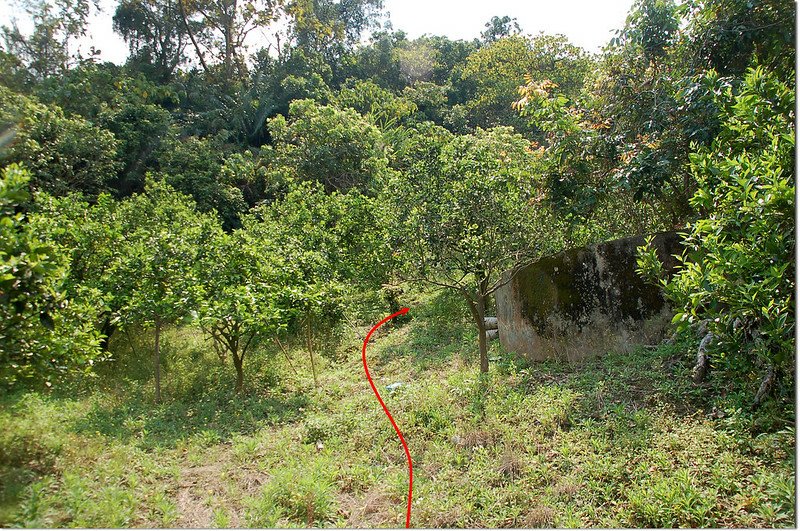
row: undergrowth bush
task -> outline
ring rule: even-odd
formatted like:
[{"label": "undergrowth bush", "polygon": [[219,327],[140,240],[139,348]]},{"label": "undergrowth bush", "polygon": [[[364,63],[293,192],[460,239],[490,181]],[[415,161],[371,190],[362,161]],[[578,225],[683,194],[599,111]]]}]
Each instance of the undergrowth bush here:
[{"label": "undergrowth bush", "polygon": [[[673,320],[679,331],[696,330],[703,321],[714,337],[708,349],[714,354],[712,366],[737,374],[737,381],[746,383],[757,374],[765,380],[755,400],[759,404],[770,390],[787,397],[792,391],[795,339],[795,257],[794,90],[763,67],[749,70],[739,93],[730,88],[716,98],[723,109],[722,131],[712,145],[691,155],[691,169],[698,182],[698,189],[690,203],[701,215],[684,236],[685,251],[679,271],[672,279],[664,279],[654,249],[644,250],[639,262],[641,271],[652,277],[662,276],[661,284],[678,311]],[[781,375],[787,385],[775,385]]]}]

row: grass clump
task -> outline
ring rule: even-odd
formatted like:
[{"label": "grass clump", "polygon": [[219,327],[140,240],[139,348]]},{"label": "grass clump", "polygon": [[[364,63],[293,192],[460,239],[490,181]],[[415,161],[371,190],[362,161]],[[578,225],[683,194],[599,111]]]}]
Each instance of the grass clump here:
[{"label": "grass clump", "polygon": [[302,464],[277,470],[261,493],[249,501],[249,509],[247,515],[247,524],[252,527],[279,527],[288,526],[309,527],[330,525],[336,517],[336,502],[334,482],[335,464],[331,459],[317,458],[306,464]]}]

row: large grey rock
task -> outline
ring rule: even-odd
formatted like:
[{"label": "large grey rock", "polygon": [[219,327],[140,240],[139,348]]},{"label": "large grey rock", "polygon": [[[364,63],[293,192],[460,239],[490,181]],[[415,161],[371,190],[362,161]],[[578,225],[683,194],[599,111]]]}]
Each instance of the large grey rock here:
[{"label": "large grey rock", "polygon": [[[501,342],[506,350],[523,354],[538,360],[554,357],[578,358],[605,349],[623,346],[635,340],[644,341],[650,340],[647,321],[666,316],[668,309],[659,287],[645,282],[636,272],[636,248],[644,244],[644,236],[616,240],[566,251],[540,260],[519,271],[513,279],[496,292],[497,313]],[[666,270],[671,272],[678,263],[674,256],[682,251],[680,236],[673,232],[655,234],[653,243]]]}]

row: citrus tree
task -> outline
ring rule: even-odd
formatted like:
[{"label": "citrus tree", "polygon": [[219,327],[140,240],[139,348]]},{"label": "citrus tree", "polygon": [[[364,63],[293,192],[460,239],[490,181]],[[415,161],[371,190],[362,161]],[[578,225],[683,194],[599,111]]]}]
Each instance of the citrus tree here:
[{"label": "citrus tree", "polygon": [[256,214],[260,222],[247,228],[259,242],[271,242],[271,248],[263,251],[266,255],[279,257],[288,274],[285,278],[288,300],[292,313],[287,329],[305,342],[316,386],[318,382],[316,353],[343,319],[347,297],[362,288],[377,288],[384,282],[393,264],[384,229],[378,223],[376,201],[354,190],[347,193],[334,192],[328,195],[321,184],[314,182],[297,183],[283,199],[257,209]]},{"label": "citrus tree", "polygon": [[[13,136],[0,143],[0,164],[24,163],[31,174],[31,187],[36,190],[45,190],[55,194],[65,194],[76,190],[94,196],[107,189],[109,181],[116,177],[119,164],[115,158],[118,142],[112,133],[78,117],[67,117],[59,107],[37,103],[34,99],[12,92],[4,87],[0,87],[0,130],[12,132]],[[5,142],[12,137],[14,142]]]},{"label": "citrus tree", "polygon": [[[244,362],[248,353],[263,340],[274,336],[286,329],[292,311],[287,301],[287,267],[273,245],[255,238],[252,233],[243,228],[228,234],[218,231],[211,240],[204,244],[209,248],[202,257],[200,279],[205,294],[199,304],[200,323],[203,329],[210,337],[218,354],[223,361],[230,357],[236,372],[235,392],[241,392],[244,384]],[[248,223],[255,222],[249,217]]]},{"label": "citrus tree", "polygon": [[120,257],[110,274],[126,283],[129,297],[120,311],[120,321],[123,326],[134,322],[152,327],[154,335],[155,400],[161,401],[160,340],[164,327],[186,316],[195,308],[202,292],[202,286],[197,277],[198,271],[197,264],[205,251],[206,243],[220,228],[215,215],[199,213],[190,198],[176,192],[163,182],[149,181],[144,193],[132,196],[121,205],[120,216],[124,219],[123,236],[125,244]]},{"label": "citrus tree", "polygon": [[126,304],[130,294],[127,279],[112,274],[125,252],[124,225],[119,213],[120,203],[107,194],[100,194],[91,205],[80,194],[74,193],[61,198],[42,192],[36,195],[35,209],[30,216],[30,224],[36,232],[57,246],[67,261],[66,274],[63,285],[65,293],[70,299],[86,299],[95,309],[94,327],[101,336],[101,347],[106,350],[111,336],[116,329],[121,308]]},{"label": "citrus tree", "polygon": [[490,296],[505,283],[526,263],[559,245],[558,223],[546,219],[546,210],[537,207],[538,187],[534,172],[538,162],[529,142],[509,128],[479,129],[476,134],[453,137],[437,126],[427,125],[410,139],[400,156],[399,170],[390,183],[385,194],[386,218],[390,223],[393,242],[400,254],[406,278],[456,291],[467,301],[478,335],[481,372],[488,372],[488,358],[484,318]]}]

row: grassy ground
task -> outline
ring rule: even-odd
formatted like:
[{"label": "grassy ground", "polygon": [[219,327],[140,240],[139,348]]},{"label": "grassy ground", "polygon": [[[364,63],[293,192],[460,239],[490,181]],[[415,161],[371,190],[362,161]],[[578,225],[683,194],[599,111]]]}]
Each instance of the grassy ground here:
[{"label": "grassy ground", "polygon": [[[776,411],[754,415],[735,406],[743,402],[720,381],[704,389],[690,385],[688,360],[679,347],[635,348],[628,352],[588,356],[580,362],[528,364],[491,348],[495,361],[487,378],[478,378],[474,336],[457,301],[438,295],[420,295],[412,305],[412,320],[381,334],[369,349],[371,371],[410,446],[415,472],[412,524],[419,527],[620,527],[637,526],[792,527],[794,523],[794,427]],[[292,350],[292,366],[277,352],[265,350],[247,362],[249,385],[245,397],[233,396],[233,368],[222,364],[195,331],[185,329],[168,334],[164,405],[152,405],[147,346],[120,340],[114,379],[109,371],[95,384],[48,395],[29,393],[6,397],[0,405],[0,525],[99,527],[371,526],[400,527],[404,523],[407,473],[404,452],[363,377],[357,333],[351,330],[334,358],[325,360],[319,388],[315,389],[302,350]],[[396,381],[404,384],[392,393],[385,386]]]}]

